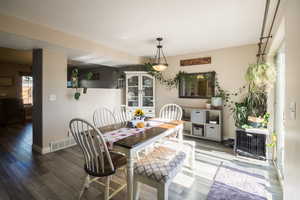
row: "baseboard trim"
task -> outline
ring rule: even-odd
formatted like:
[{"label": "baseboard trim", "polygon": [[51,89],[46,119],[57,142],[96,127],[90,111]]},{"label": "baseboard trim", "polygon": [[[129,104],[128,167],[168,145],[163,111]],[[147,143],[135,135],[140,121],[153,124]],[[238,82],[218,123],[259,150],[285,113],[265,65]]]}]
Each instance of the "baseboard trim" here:
[{"label": "baseboard trim", "polygon": [[32,144],[32,150],[37,152],[43,155],[44,154],[50,153],[50,147],[43,148],[34,144]]}]

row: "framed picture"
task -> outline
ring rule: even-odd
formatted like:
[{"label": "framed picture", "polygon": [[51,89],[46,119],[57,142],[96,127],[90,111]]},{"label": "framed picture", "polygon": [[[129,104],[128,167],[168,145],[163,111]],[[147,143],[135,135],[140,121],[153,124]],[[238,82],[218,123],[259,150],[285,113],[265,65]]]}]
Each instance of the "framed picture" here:
[{"label": "framed picture", "polygon": [[0,76],[0,87],[4,87],[13,86],[13,78],[8,76]]}]

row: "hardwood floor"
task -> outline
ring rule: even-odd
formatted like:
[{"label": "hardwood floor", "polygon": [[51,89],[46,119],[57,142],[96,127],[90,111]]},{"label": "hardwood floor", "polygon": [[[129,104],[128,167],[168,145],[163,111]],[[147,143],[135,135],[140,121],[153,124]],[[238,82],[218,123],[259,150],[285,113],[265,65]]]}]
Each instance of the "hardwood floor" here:
[{"label": "hardwood floor", "polygon": [[[0,128],[0,200],[28,200],[32,199],[41,200],[47,199],[56,200],[62,200],[77,199],[85,174],[83,170],[83,165],[81,151],[77,146],[49,154],[43,156],[31,151],[32,137],[32,129],[31,124],[24,125],[15,125],[5,128]],[[272,200],[278,200],[282,199],[282,191],[277,178],[274,167],[268,163],[262,164],[241,158],[237,158],[232,154],[232,150],[214,142],[203,141],[197,140],[195,179],[183,173],[180,174],[176,177],[169,190],[169,199],[174,200],[188,199],[191,200],[205,200],[221,162],[237,164],[248,169],[250,168],[265,174],[267,178],[268,186],[267,190]],[[100,185],[94,184],[85,193],[83,199],[102,199],[103,193]],[[150,200],[156,199],[156,191],[150,187],[143,185],[140,197],[141,199]],[[126,190],[124,190],[112,199],[119,200],[126,200]]]}]

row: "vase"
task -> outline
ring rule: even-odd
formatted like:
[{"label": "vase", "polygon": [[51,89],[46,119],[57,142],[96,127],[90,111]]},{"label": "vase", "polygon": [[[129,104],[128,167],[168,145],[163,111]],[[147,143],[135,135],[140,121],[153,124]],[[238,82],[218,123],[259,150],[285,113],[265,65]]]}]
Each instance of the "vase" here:
[{"label": "vase", "polygon": [[139,120],[144,121],[145,117],[146,116],[134,116],[134,118],[135,120]]},{"label": "vase", "polygon": [[214,107],[221,107],[223,105],[223,101],[222,97],[212,97],[211,100],[211,105]]},{"label": "vase", "polygon": [[206,107],[207,109],[211,109],[211,104],[210,103],[206,103]]}]

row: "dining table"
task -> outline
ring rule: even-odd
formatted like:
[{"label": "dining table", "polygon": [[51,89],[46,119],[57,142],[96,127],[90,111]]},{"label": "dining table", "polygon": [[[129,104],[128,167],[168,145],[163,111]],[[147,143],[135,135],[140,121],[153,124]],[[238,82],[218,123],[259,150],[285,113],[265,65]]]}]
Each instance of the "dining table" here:
[{"label": "dining table", "polygon": [[123,124],[123,126],[117,126],[118,128],[108,131],[103,134],[108,146],[111,150],[120,152],[124,154],[127,158],[127,200],[133,200],[133,191],[134,165],[136,158],[137,153],[144,149],[159,141],[163,138],[167,137],[176,133],[180,142],[183,137],[183,121],[177,120],[169,120],[156,118],[152,118],[144,122],[145,126],[141,128],[132,128],[128,126],[128,123]]}]

